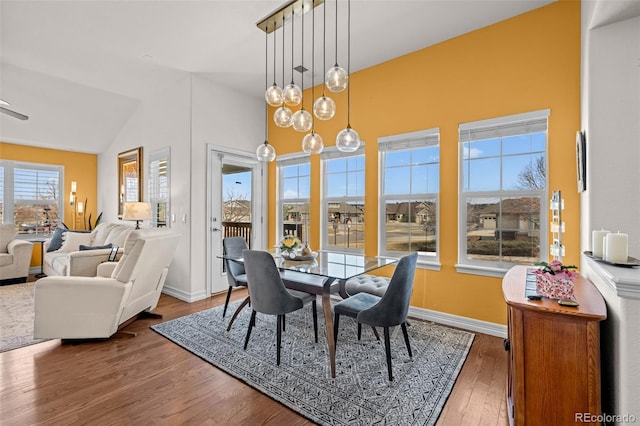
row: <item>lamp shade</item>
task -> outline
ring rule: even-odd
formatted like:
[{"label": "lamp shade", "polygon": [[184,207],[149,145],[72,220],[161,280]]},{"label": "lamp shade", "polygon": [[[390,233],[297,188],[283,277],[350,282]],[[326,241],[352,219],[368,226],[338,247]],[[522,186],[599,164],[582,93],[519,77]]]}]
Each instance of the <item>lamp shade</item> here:
[{"label": "lamp shade", "polygon": [[124,203],[124,209],[123,220],[139,220],[137,221],[146,220],[150,220],[152,216],[151,215],[151,204],[143,202],[134,202],[130,203]]}]

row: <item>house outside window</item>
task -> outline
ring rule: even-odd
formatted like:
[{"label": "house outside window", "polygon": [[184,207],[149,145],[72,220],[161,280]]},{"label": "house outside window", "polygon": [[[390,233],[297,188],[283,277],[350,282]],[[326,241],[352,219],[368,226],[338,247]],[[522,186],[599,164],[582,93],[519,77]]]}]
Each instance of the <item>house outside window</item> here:
[{"label": "house outside window", "polygon": [[327,148],[321,153],[323,181],[322,224],[322,234],[321,245],[323,249],[345,252],[364,253],[365,229],[364,217],[365,171],[364,144],[362,144],[359,149],[351,153],[340,152],[334,147]]},{"label": "house outside window", "polygon": [[387,256],[401,256],[416,250],[419,254],[421,263],[438,263],[438,204],[440,167],[439,128],[427,130],[380,138],[378,142],[380,175],[379,254]]},{"label": "house outside window", "polygon": [[60,189],[64,168],[61,166],[0,160],[0,207],[2,223],[14,223],[19,234],[48,234],[56,227],[62,214],[62,199]]},{"label": "house outside window", "polygon": [[308,242],[309,212],[310,188],[310,164],[308,155],[297,154],[292,156],[280,156],[277,161],[278,191],[278,205],[277,228],[280,232],[276,234],[276,245],[284,235],[294,235],[304,242]]},{"label": "house outside window", "polygon": [[542,258],[548,257],[547,230],[548,217],[547,160],[547,125],[549,110],[532,112],[463,124],[459,125],[459,145],[460,169],[459,256],[458,271],[498,276],[515,264],[532,264]]}]

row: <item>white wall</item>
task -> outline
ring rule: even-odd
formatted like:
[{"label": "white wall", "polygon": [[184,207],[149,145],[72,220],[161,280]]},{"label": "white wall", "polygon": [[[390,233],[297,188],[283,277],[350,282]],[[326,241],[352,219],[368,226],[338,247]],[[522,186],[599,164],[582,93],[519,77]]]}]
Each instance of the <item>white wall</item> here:
[{"label": "white wall", "polygon": [[[581,195],[581,250],[591,250],[591,230],[603,228],[629,234],[629,254],[640,259],[640,101],[640,23],[638,2],[582,1],[582,123],[587,142],[587,190]],[[634,415],[640,419],[640,361],[637,354],[640,349],[640,334],[638,330],[640,315],[640,271],[599,264],[583,257],[581,272],[595,284],[603,296],[607,305],[607,318],[601,326],[602,404],[604,413],[616,415]]]},{"label": "white wall", "polygon": [[207,236],[210,227],[206,216],[207,160],[207,144],[231,148],[254,154],[258,145],[264,142],[264,102],[261,96],[250,97],[210,81],[205,77],[193,74],[192,105],[193,109],[192,132],[191,175],[193,180],[191,206],[192,213],[191,268],[192,291],[197,295],[209,296],[205,293],[206,288]]},{"label": "white wall", "polygon": [[[180,220],[182,212],[189,213],[188,209],[190,198],[190,123],[191,119],[190,102],[190,74],[184,73],[181,79],[148,99],[144,99],[117,136],[109,148],[98,156],[98,207],[103,213],[103,222],[117,222],[118,192],[117,157],[118,153],[143,146],[143,199],[147,199],[146,155],[158,149],[170,147],[171,153],[171,204],[172,212],[178,213],[176,222],[171,224],[171,229],[182,235],[165,286],[170,292],[187,295],[191,293],[189,260],[190,242],[190,221],[184,223]],[[149,224],[142,223],[143,228]]]},{"label": "white wall", "polygon": [[[184,73],[183,77],[173,85],[143,101],[108,149],[98,156],[98,203],[104,221],[117,223],[117,154],[142,145],[144,157],[155,150],[167,147],[171,148],[171,212],[177,220],[171,224],[171,229],[183,234],[165,285],[165,292],[186,301],[193,301],[207,297],[206,269],[207,263],[206,233],[208,229],[206,214],[207,143],[253,153],[258,145],[263,142],[264,104],[260,96],[252,97],[238,93],[214,83],[200,75]],[[144,176],[145,188],[144,200],[147,196],[147,177]]]}]

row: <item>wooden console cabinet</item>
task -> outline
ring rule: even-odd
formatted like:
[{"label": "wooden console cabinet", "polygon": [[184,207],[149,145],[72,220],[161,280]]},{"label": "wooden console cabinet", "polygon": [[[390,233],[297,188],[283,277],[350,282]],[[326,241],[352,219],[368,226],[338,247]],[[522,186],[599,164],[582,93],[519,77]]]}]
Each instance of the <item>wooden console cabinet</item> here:
[{"label": "wooden console cabinet", "polygon": [[606,318],[606,308],[603,298],[592,283],[580,275],[575,280],[575,296],[580,305],[576,307],[567,307],[559,305],[556,300],[530,300],[525,297],[525,283],[528,266],[516,266],[507,272],[503,280],[503,294],[508,307],[508,338],[505,342],[505,349],[509,351],[508,364],[507,405],[510,425],[574,425],[587,416],[593,417],[601,415],[600,346],[600,322]]}]

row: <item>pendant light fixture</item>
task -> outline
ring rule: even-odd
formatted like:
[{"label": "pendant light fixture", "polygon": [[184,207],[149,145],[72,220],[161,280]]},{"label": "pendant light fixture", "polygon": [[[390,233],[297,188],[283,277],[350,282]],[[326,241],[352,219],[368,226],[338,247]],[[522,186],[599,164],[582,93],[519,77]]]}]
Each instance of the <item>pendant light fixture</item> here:
[{"label": "pendant light fixture", "polygon": [[[274,147],[268,143],[268,105],[265,105],[265,140],[263,144],[259,145],[256,151],[256,156],[259,161],[264,162],[269,162],[273,161],[276,157],[276,153]],[[265,33],[265,86],[268,87],[268,30]]]},{"label": "pendant light fixture", "polygon": [[[285,106],[284,97],[284,92],[283,94],[283,101],[278,109],[274,113],[274,121],[277,126],[282,128],[286,128],[291,126],[292,111],[287,107]],[[285,24],[285,16],[283,13],[282,22],[282,28],[283,32],[282,37],[282,75],[283,87],[285,87],[284,83],[285,63],[284,57],[285,45],[285,34],[284,30]]]},{"label": "pendant light fixture", "polygon": [[[302,95],[301,100],[301,108],[293,114],[292,119],[292,126],[294,130],[305,133],[311,130],[313,123],[313,119],[310,113],[304,109],[304,95]],[[302,34],[301,38],[302,42],[302,50],[301,48],[302,55],[301,66],[302,68],[301,73],[302,77],[301,82],[303,88],[304,86],[304,20],[304,2],[302,5]]]},{"label": "pendant light fixture", "polygon": [[336,93],[342,92],[348,86],[348,74],[343,68],[338,65],[337,53],[338,41],[338,0],[336,0],[335,23],[335,65],[326,72],[326,86],[331,92]]},{"label": "pendant light fixture", "polygon": [[[311,133],[304,136],[302,143],[302,148],[305,153],[313,154],[317,154],[321,153],[324,147],[323,140],[321,136],[315,132],[313,121],[312,119]],[[313,8],[312,17],[312,63],[311,67],[312,83],[312,99],[315,99],[315,82],[314,78],[315,64],[315,8]]]},{"label": "pendant light fixture", "polygon": [[[360,145],[360,136],[355,130],[351,128],[350,121],[350,90],[351,84],[349,84],[347,91],[347,127],[339,132],[336,138],[336,146],[339,151],[344,152],[352,152],[357,150]],[[350,75],[350,24],[351,20],[350,5],[350,0],[348,0],[348,35],[347,48],[348,52],[347,57],[347,70]]]},{"label": "pendant light fixture", "polygon": [[[291,106],[296,106],[300,104],[302,99],[302,89],[295,84],[293,76],[294,60],[294,45],[295,33],[294,29],[295,13],[295,9],[291,7],[291,83],[283,88],[283,99],[285,104]],[[284,21],[283,23],[283,34],[284,32]],[[285,13],[283,11],[283,18]]]},{"label": "pendant light fixture", "polygon": [[[313,106],[313,112],[315,117],[321,120],[329,120],[335,115],[336,109],[336,105],[332,98],[325,96],[326,79],[326,75],[323,71],[323,85],[322,96],[315,100]],[[326,69],[326,0],[323,6],[324,11],[323,15],[323,70]]]},{"label": "pendant light fixture", "polygon": [[[274,81],[272,86],[268,87],[265,93],[265,99],[267,103],[271,106],[277,107],[281,105],[283,100],[283,92],[281,88],[277,85],[276,80],[276,36],[274,30],[273,62],[273,75]],[[274,28],[275,30],[275,22],[274,24]]]}]

